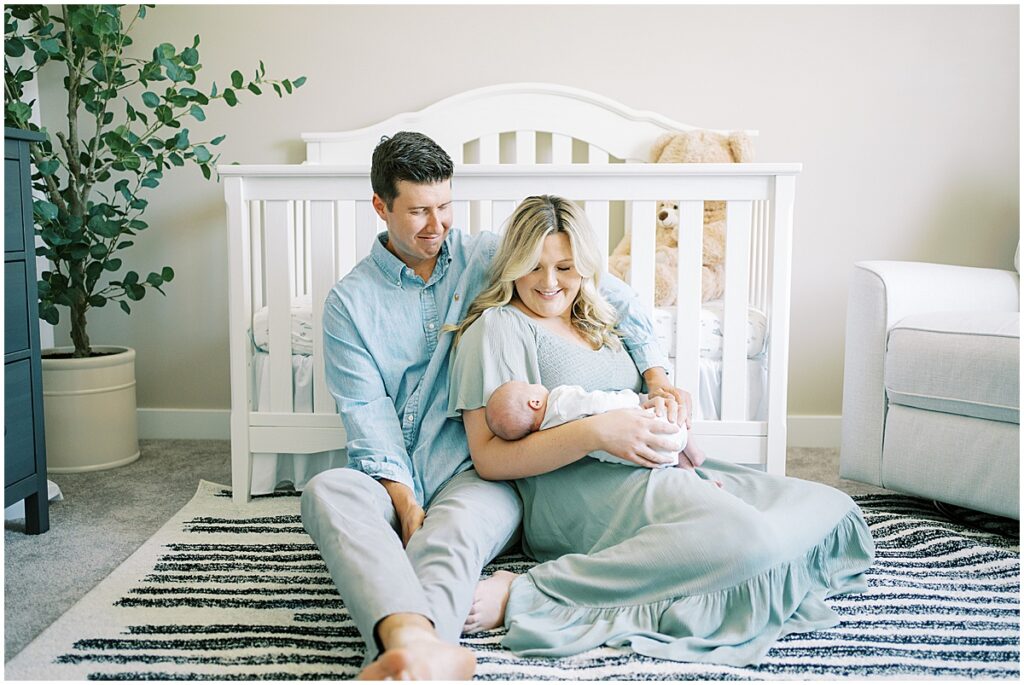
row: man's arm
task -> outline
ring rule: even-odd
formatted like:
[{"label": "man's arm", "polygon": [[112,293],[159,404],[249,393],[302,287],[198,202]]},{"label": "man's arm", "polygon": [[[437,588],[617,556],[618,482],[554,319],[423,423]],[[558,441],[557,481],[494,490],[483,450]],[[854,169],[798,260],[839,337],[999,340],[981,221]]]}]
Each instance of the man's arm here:
[{"label": "man's arm", "polygon": [[347,434],[347,454],[351,466],[380,481],[390,496],[403,526],[403,543],[422,524],[423,510],[416,497],[411,462],[406,450],[400,422],[393,400],[388,396],[377,362],[367,348],[357,327],[333,290],[325,302],[323,318],[325,372],[328,388],[335,400]]}]

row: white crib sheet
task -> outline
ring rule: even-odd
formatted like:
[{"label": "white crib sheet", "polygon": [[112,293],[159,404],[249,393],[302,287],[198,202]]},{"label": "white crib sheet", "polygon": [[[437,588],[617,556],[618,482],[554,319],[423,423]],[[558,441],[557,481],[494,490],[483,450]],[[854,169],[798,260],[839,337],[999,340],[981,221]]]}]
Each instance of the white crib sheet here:
[{"label": "white crib sheet", "polygon": [[[281,484],[292,483],[296,490],[302,490],[312,477],[325,470],[344,466],[347,461],[344,449],[310,454],[276,453],[253,453],[252,494],[268,494]],[[722,366],[721,360],[702,357],[699,366],[699,387],[695,394],[694,418],[700,420],[717,420],[720,415],[720,397]],[[764,421],[767,417],[767,364],[763,356],[747,359],[746,419]],[[293,408],[296,413],[308,413],[312,411],[312,359],[309,355],[292,354]],[[268,354],[257,349],[254,355],[253,384],[257,399],[257,410],[268,410],[270,405]]]}]

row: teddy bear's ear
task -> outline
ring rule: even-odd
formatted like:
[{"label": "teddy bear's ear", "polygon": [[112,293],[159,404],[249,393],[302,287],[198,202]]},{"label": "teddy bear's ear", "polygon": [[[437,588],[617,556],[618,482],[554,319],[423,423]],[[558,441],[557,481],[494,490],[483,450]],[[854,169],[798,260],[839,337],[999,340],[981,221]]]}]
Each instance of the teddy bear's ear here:
[{"label": "teddy bear's ear", "polygon": [[678,134],[675,132],[667,132],[659,136],[652,147],[651,156],[651,162],[658,162],[664,150],[669,144]]},{"label": "teddy bear's ear", "polygon": [[731,154],[735,162],[749,162],[753,160],[753,143],[747,134],[743,132],[732,132],[728,138],[728,143]]}]

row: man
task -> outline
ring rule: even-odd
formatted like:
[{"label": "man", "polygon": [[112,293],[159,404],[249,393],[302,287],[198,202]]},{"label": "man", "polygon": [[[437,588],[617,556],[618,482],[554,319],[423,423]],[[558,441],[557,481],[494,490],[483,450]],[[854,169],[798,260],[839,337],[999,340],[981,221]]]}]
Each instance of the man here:
[{"label": "man", "polygon": [[[365,679],[469,679],[475,671],[475,655],[458,644],[482,567],[515,541],[523,505],[510,483],[483,481],[473,469],[462,423],[446,418],[451,334],[442,332],[443,326],[459,322],[483,285],[499,238],[487,232],[474,237],[451,229],[451,159],[436,143],[420,133],[402,132],[377,144],[372,163],[373,206],[387,226],[364,259],[333,288],[325,303],[323,324],[327,383],[346,427],[349,468],[326,471],[309,482],[302,496],[302,520],[317,545],[367,647]],[[629,311],[630,290],[616,281],[602,291],[622,311],[625,342],[653,393],[663,393],[671,413],[688,398],[669,386],[649,321]],[[624,436],[596,436],[570,424],[545,432],[558,448],[582,455],[600,448],[627,459],[665,442],[663,424],[637,411]]]}]

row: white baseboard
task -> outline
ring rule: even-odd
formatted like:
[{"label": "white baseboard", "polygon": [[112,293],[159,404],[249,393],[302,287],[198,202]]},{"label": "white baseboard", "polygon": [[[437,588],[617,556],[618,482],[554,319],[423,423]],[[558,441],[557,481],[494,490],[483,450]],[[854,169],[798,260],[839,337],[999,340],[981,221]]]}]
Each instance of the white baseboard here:
[{"label": "white baseboard", "polygon": [[[230,410],[154,409],[140,409],[138,413],[139,437],[143,439],[230,439]],[[841,415],[789,415],[787,427],[788,446],[797,447],[818,447],[839,448]]]},{"label": "white baseboard", "polygon": [[789,415],[787,423],[787,445],[793,447],[839,448],[841,435],[841,415]]},{"label": "white baseboard", "polygon": [[138,413],[138,430],[140,439],[230,439],[230,410],[156,409],[139,408]]}]

